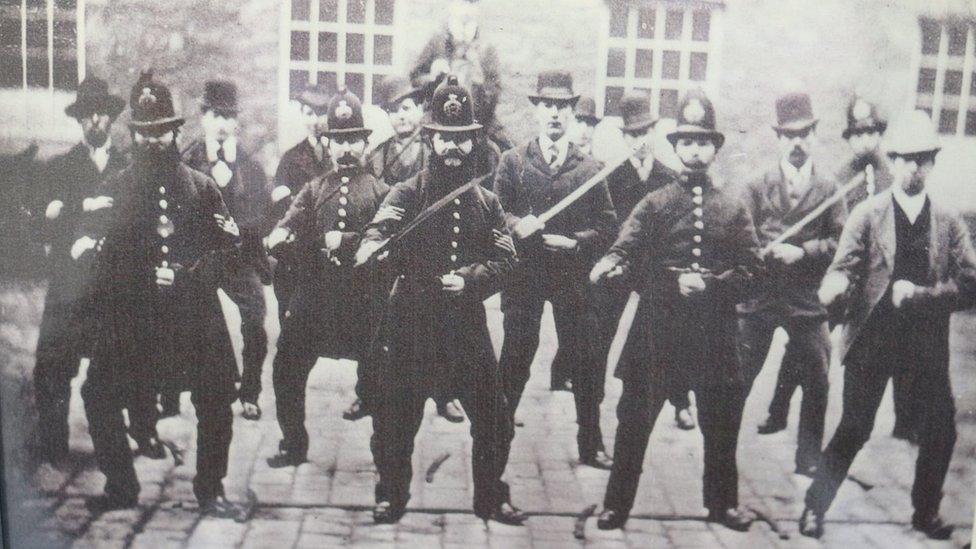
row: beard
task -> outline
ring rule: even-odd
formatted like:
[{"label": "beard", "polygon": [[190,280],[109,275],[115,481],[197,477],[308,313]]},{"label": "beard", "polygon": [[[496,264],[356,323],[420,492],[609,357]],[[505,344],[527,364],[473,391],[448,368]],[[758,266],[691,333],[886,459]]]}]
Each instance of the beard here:
[{"label": "beard", "polygon": [[137,177],[154,189],[158,182],[169,181],[175,172],[180,160],[180,155],[175,141],[166,146],[138,145],[133,145],[133,164]]},{"label": "beard", "polygon": [[443,156],[431,152],[429,164],[433,183],[439,194],[445,194],[451,190],[471,180],[474,176],[474,164],[470,154],[466,156],[459,152],[452,151]]},{"label": "beard", "polygon": [[85,132],[84,135],[85,142],[90,146],[97,149],[102,147],[108,141],[108,132],[100,128],[92,128]]},{"label": "beard", "polygon": [[788,158],[790,163],[797,167],[802,166],[806,161],[808,157],[808,152],[799,146],[795,146],[789,153]]},{"label": "beard", "polygon": [[360,167],[360,158],[348,152],[335,159],[336,164],[338,168],[346,170],[355,169]]}]

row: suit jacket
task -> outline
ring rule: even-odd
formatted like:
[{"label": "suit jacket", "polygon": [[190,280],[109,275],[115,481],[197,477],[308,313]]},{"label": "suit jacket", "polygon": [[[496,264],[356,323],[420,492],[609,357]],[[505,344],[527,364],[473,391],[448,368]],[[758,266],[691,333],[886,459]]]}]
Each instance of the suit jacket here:
[{"label": "suit jacket", "polygon": [[[96,273],[95,304],[100,323],[92,362],[102,368],[116,368],[121,384],[149,384],[183,390],[207,389],[233,400],[237,366],[228,331],[217,295],[218,273],[224,261],[238,252],[239,239],[217,226],[214,214],[229,216],[217,185],[209,176],[178,163],[171,174],[146,182],[132,165],[106,183],[101,193],[115,197],[115,206],[84,229],[84,234],[104,241],[94,260]],[[175,282],[170,288],[156,285],[155,269],[164,262],[175,271]]]},{"label": "suit jacket", "polygon": [[306,138],[285,152],[280,160],[273,179],[274,187],[285,186],[291,190],[291,199],[284,199],[274,205],[273,210],[274,219],[280,219],[287,210],[290,203],[299,192],[303,186],[315,177],[326,173],[333,168],[333,164],[328,155],[328,151],[324,149],[322,161],[318,160],[315,155],[315,150]]},{"label": "suit jacket", "polygon": [[[786,242],[804,248],[804,257],[789,267],[767,257],[765,277],[759,282],[757,297],[742,304],[739,309],[741,314],[768,313],[779,315],[811,317],[826,316],[827,312],[817,299],[816,292],[824,273],[832,258],[847,215],[846,204],[842,199]],[[814,168],[807,190],[794,206],[790,202],[788,184],[779,166],[746,185],[745,201],[751,212],[760,246],[764,247],[834,194],[839,187],[833,179],[820,173]]]},{"label": "suit jacket", "polygon": [[641,181],[637,170],[630,161],[626,161],[609,174],[606,181],[618,222],[623,224],[637,204],[648,194],[668,184],[676,175],[672,170],[654,159],[651,173],[646,181]]},{"label": "suit jacket", "polygon": [[[69,255],[79,228],[91,215],[83,211],[82,201],[86,198],[98,196],[100,188],[106,180],[116,176],[128,163],[127,156],[113,146],[109,150],[108,163],[103,171],[99,172],[90,157],[88,146],[79,142],[67,152],[51,159],[44,170],[36,207],[37,219],[43,224],[41,232],[43,243],[51,246],[48,256],[49,287],[47,300],[66,301],[87,297],[91,290],[91,274],[85,262],[74,261]],[[59,217],[49,221],[44,214],[47,205],[53,200],[62,200],[64,206]]]},{"label": "suit jacket", "polygon": [[[543,233],[560,234],[577,240],[579,244],[577,251],[548,252],[542,249],[541,235],[536,235],[521,244],[520,253],[524,259],[519,268],[519,277],[533,279],[560,277],[559,285],[582,290],[586,284],[586,273],[596,257],[604,252],[614,237],[616,229],[616,217],[606,182],[602,182],[548,222]],[[553,174],[536,138],[523,145],[504,152],[495,175],[494,190],[503,208],[508,229],[512,230],[524,216],[542,214],[593,176],[600,170],[600,164],[591,157],[580,152],[574,144],[570,144],[564,163]],[[513,281],[518,287],[528,287],[520,282]]]},{"label": "suit jacket", "polygon": [[[855,208],[841,236],[837,251],[827,272],[828,277],[836,273],[846,276],[850,282],[847,318],[843,339],[842,356],[846,356],[874,310],[893,282],[891,278],[896,248],[894,207],[891,190],[870,198]],[[918,287],[914,297],[904,306],[910,309],[925,312],[947,321],[952,311],[970,307],[976,302],[976,254],[967,226],[959,214],[946,204],[930,197],[931,231],[928,284]]]}]

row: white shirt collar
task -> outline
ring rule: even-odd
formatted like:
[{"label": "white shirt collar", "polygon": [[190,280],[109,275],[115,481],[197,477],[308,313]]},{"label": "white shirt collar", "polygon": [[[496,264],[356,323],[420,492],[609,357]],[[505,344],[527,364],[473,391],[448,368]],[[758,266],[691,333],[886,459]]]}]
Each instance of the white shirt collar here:
[{"label": "white shirt collar", "polygon": [[97,169],[100,173],[104,171],[107,165],[111,144],[111,138],[109,137],[101,147],[96,148],[86,143],[85,144],[88,149],[89,157],[95,165]]},{"label": "white shirt collar", "polygon": [[630,162],[637,171],[639,176],[642,181],[646,181],[653,169],[654,159],[653,155],[649,155],[642,161],[633,156],[629,157]]},{"label": "white shirt collar", "polygon": [[[235,136],[230,136],[223,142],[224,158],[229,162],[235,162],[237,155],[237,142]],[[217,155],[217,151],[221,145],[215,138],[207,137],[205,140],[208,160],[211,162],[216,162],[218,158]]]},{"label": "white shirt collar", "polygon": [[927,196],[927,191],[923,191],[913,196],[909,196],[898,184],[892,184],[892,193],[895,200],[904,212],[912,224],[915,223],[924,207]]},{"label": "white shirt collar", "polygon": [[781,168],[788,183],[798,188],[795,190],[804,190],[809,183],[812,176],[812,169],[813,167],[812,160],[809,156],[803,165],[798,169],[785,158],[781,160]]},{"label": "white shirt collar", "polygon": [[568,154],[569,140],[568,135],[564,134],[561,138],[554,142],[546,134],[541,134],[539,137],[539,144],[543,154],[543,157],[548,161],[550,153],[550,149],[554,144],[557,149],[557,157],[554,165],[559,166],[563,164]]}]

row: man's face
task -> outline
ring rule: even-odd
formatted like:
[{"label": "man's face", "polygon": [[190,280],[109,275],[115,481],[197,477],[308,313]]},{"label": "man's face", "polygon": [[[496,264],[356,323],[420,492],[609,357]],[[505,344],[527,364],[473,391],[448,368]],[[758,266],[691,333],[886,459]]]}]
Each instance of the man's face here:
[{"label": "man's face", "polygon": [[448,22],[448,30],[455,45],[466,45],[473,42],[478,30],[478,15],[476,6],[464,0],[457,0],[449,7]]},{"label": "man's face", "polygon": [[592,143],[592,139],[595,129],[595,125],[590,124],[584,120],[577,118],[573,124],[573,132],[572,139],[576,145],[585,150],[589,150]]},{"label": "man's face", "polygon": [[143,153],[158,153],[166,150],[173,145],[175,138],[175,130],[161,131],[151,128],[140,129],[134,130],[132,136],[133,142],[138,150]]},{"label": "man's face", "polygon": [[325,139],[329,152],[330,157],[333,158],[337,165],[342,168],[352,168],[359,167],[365,153],[366,145],[366,138],[361,134],[351,134],[347,135],[335,135]]},{"label": "man's face", "polygon": [[686,167],[694,171],[705,171],[714,160],[717,152],[715,144],[711,139],[703,137],[694,138],[692,137],[683,137],[676,140],[675,145],[675,153]]},{"label": "man's face", "polygon": [[624,141],[631,150],[638,146],[634,154],[635,157],[642,161],[653,155],[653,136],[648,136],[653,129],[653,126],[648,128],[634,132],[623,132],[623,137]]},{"label": "man's face", "polygon": [[909,155],[898,155],[893,157],[892,170],[897,183],[906,194],[913,196],[923,191],[928,177],[935,165],[936,152],[926,152]]},{"label": "man's face", "polygon": [[239,125],[235,113],[229,112],[219,112],[209,109],[204,112],[201,122],[205,135],[209,138],[222,142],[236,134]]},{"label": "man's face", "polygon": [[78,119],[83,131],[85,142],[89,145],[96,148],[102,147],[106,142],[110,134],[109,133],[113,120],[108,114],[100,113],[94,113],[89,116]]},{"label": "man's face", "polygon": [[860,157],[877,152],[880,146],[881,134],[875,131],[869,132],[854,132],[849,136],[848,143],[856,157]]},{"label": "man's face", "polygon": [[445,166],[452,167],[460,167],[473,150],[474,144],[474,140],[471,132],[447,132],[437,131],[432,134],[431,139],[432,148],[434,152],[443,162]]},{"label": "man's face", "polygon": [[572,105],[570,101],[539,100],[535,106],[535,114],[540,133],[548,136],[551,140],[556,141],[564,136],[574,118],[573,113]]},{"label": "man's face", "polygon": [[816,135],[815,131],[816,125],[814,124],[806,128],[797,130],[781,130],[777,132],[779,145],[782,157],[786,159],[789,163],[798,168],[805,164],[810,155],[816,140]]},{"label": "man's face", "polygon": [[392,126],[397,135],[404,136],[411,134],[419,127],[424,114],[422,107],[412,98],[405,98],[394,105],[390,105],[387,111]]},{"label": "man's face", "polygon": [[320,134],[320,129],[324,129],[326,124],[326,115],[318,116],[310,106],[302,104],[301,107],[301,118],[304,126],[305,126],[309,136],[316,137]]}]

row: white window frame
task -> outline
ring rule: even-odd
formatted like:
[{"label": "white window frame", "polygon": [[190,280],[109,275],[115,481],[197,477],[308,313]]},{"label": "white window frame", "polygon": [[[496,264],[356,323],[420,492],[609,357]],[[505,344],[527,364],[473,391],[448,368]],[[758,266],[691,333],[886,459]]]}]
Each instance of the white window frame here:
[{"label": "white window frame", "polygon": [[[46,0],[47,24],[48,85],[44,87],[27,86],[27,0],[20,0],[21,28],[21,63],[22,83],[20,88],[0,88],[0,116],[3,122],[0,126],[0,136],[15,139],[36,139],[50,141],[70,141],[77,138],[79,131],[75,122],[64,114],[64,108],[74,101],[76,92],[54,88],[54,0]],[[76,0],[76,37],[77,79],[79,83],[85,78],[86,64],[85,44],[86,40],[86,28],[85,24],[86,0]]]},{"label": "white window frame", "polygon": [[[651,111],[658,114],[660,108],[660,92],[662,88],[678,90],[679,96],[689,89],[701,87],[710,95],[714,95],[718,88],[718,76],[720,72],[724,2],[716,0],[633,0],[629,2],[626,37],[610,37],[611,13],[610,6],[604,3],[602,26],[598,51],[595,100],[598,114],[604,115],[607,86],[623,86],[625,94],[637,89],[651,89]],[[666,14],[669,10],[679,9],[684,10],[682,39],[664,39]],[[707,10],[710,14],[708,42],[691,40],[693,16],[695,10]],[[649,6],[655,8],[655,21],[654,38],[638,38],[639,13],[638,7]],[[610,48],[621,48],[625,50],[625,68],[623,77],[607,77],[608,55]],[[690,70],[690,56],[692,52],[707,53],[706,77],[704,81],[692,81],[687,76]],[[662,79],[664,50],[680,52],[679,80]],[[651,78],[635,77],[636,53],[638,48],[653,50]]]},{"label": "white window frame", "polygon": [[[933,123],[940,136],[947,138],[975,139],[976,135],[965,135],[966,115],[971,109],[976,117],[976,96],[971,95],[971,89],[976,83],[972,78],[976,65],[976,21],[959,18],[958,22],[966,25],[966,43],[962,58],[948,55],[949,37],[948,23],[957,21],[936,17],[923,16],[918,19],[918,38],[914,57],[912,79],[912,104],[914,108],[927,108],[931,110]],[[946,102],[946,95],[944,91],[945,79],[947,70],[962,70],[962,80],[958,103],[955,133],[944,133],[940,131],[942,110]],[[939,50],[937,54],[922,54],[923,42],[922,20],[929,20],[938,24],[940,28]],[[922,68],[937,70],[931,102],[927,101],[928,93],[920,93],[918,89],[920,74]]]}]

